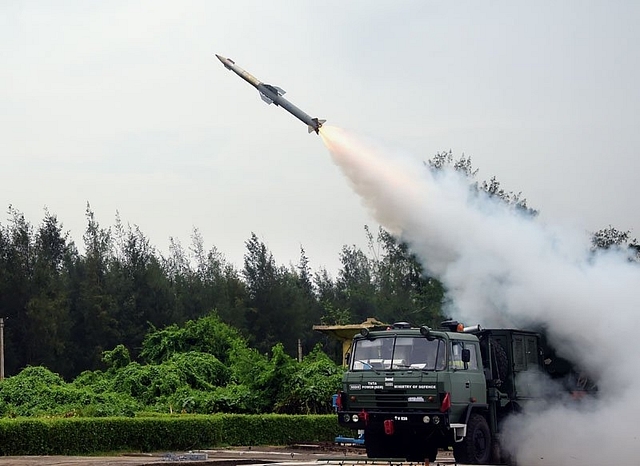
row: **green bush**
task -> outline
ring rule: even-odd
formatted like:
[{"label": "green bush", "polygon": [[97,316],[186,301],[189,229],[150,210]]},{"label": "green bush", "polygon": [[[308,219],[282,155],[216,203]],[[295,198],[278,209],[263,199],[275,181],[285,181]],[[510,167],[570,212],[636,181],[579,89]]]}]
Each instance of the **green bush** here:
[{"label": "green bush", "polygon": [[171,396],[156,403],[155,408],[159,412],[208,414],[223,413],[246,414],[256,414],[260,412],[263,402],[256,392],[244,385],[231,384],[223,387],[215,387],[207,391],[194,390],[189,388],[184,388],[177,391]]},{"label": "green bush", "polygon": [[218,316],[214,313],[194,321],[188,321],[182,328],[174,324],[160,330],[155,329],[147,334],[142,344],[142,350],[140,355],[146,362],[158,364],[169,359],[173,354],[194,351],[212,354],[225,364],[229,362],[229,353],[234,345],[239,342],[246,345],[238,330],[220,321]]},{"label": "green bush", "polygon": [[130,416],[141,409],[141,405],[130,397],[116,393],[97,393],[87,387],[81,387],[71,384],[66,384],[61,377],[42,367],[28,367],[19,374],[4,380],[0,385],[0,414],[7,417],[26,416],[59,416],[63,415],[70,416],[82,415],[87,416]]},{"label": "green bush", "polygon": [[282,445],[307,442],[330,441],[341,432],[335,416],[239,415],[222,414],[210,416],[167,416],[138,418],[0,419],[0,455],[52,455],[93,454],[111,451],[166,451],[202,449],[231,445]]},{"label": "green bush", "polygon": [[287,390],[286,395],[275,407],[276,412],[295,414],[327,414],[332,412],[332,395],[340,389],[343,372],[343,368],[338,366],[325,354],[321,350],[321,346],[316,346],[312,352],[305,357],[301,363],[297,365],[295,371],[287,382]]},{"label": "green bush", "polygon": [[128,350],[122,345],[103,353],[103,361],[109,369],[83,372],[72,383],[67,383],[58,375],[43,367],[28,367],[18,374],[0,382],[0,416],[83,416],[87,417],[132,416],[140,412],[208,414],[218,413],[253,414],[274,412],[284,414],[325,414],[331,412],[331,396],[340,388],[342,368],[336,365],[317,347],[300,363],[285,353],[282,344],[275,344],[270,354],[262,354],[246,345],[233,329],[219,322],[214,315],[186,324],[185,328],[171,326],[164,330],[154,330],[145,342],[147,364],[131,361]]}]

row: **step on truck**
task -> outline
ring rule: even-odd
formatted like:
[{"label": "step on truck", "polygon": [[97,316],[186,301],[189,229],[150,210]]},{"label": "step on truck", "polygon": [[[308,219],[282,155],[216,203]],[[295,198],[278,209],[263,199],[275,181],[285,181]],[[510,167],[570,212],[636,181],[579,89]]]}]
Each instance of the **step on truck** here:
[{"label": "step on truck", "polygon": [[532,397],[531,387],[519,379],[519,373],[532,370],[545,370],[547,365],[540,335],[532,331],[508,329],[483,329],[479,326],[466,327],[454,321],[446,321],[438,331],[427,327],[414,328],[404,322],[381,328],[363,329],[354,338],[346,360],[348,369],[343,378],[342,388],[336,399],[338,419],[341,426],[364,432],[365,445],[368,458],[403,458],[411,462],[435,461],[438,450],[452,448],[456,462],[470,464],[486,464],[490,462],[502,462],[499,443],[501,422],[508,414],[520,411]]}]

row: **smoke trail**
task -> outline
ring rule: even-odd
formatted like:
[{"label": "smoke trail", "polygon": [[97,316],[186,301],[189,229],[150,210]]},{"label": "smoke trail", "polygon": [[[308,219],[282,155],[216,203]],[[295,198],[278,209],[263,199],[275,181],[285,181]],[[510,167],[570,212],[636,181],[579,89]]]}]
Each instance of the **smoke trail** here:
[{"label": "smoke trail", "polygon": [[[619,464],[640,464],[640,430],[637,419],[640,414],[640,402],[634,394],[640,385],[640,338],[635,334],[640,327],[640,266],[628,261],[622,252],[609,251],[592,254],[587,234],[547,225],[481,193],[469,188],[469,180],[452,170],[433,171],[406,155],[332,127],[324,126],[321,135],[332,156],[375,219],[384,227],[408,243],[429,274],[437,277],[444,283],[455,305],[455,316],[470,324],[479,323],[486,327],[494,326],[527,327],[544,324],[551,342],[562,355],[580,365],[598,380],[599,392],[596,400],[568,403],[557,391],[544,387],[545,402],[526,414],[511,419],[507,426],[505,443],[523,465],[590,465],[614,457]],[[543,391],[542,378],[536,385]]]}]

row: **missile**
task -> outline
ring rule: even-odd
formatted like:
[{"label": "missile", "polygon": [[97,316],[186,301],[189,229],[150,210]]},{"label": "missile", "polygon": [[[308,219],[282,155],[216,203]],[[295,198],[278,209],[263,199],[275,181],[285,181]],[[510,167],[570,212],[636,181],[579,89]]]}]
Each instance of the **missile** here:
[{"label": "missile", "polygon": [[311,117],[306,113],[281,96],[285,94],[284,90],[278,87],[263,83],[239,66],[232,60],[216,54],[216,56],[225,67],[235,73],[258,90],[263,101],[269,104],[274,104],[281,107],[307,125],[309,134],[313,131],[318,134],[321,126],[326,120]]}]

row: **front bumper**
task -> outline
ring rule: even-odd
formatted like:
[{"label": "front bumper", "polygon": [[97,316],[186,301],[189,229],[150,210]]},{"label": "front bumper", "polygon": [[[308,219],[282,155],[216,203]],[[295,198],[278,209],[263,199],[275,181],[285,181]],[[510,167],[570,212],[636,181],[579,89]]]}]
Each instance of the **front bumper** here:
[{"label": "front bumper", "polygon": [[395,426],[399,429],[408,428],[419,428],[427,430],[447,430],[450,426],[449,417],[448,413],[443,413],[438,410],[428,410],[416,412],[364,411],[366,410],[357,411],[347,410],[338,412],[338,420],[340,425],[351,429],[382,428],[386,422],[392,421]]}]

